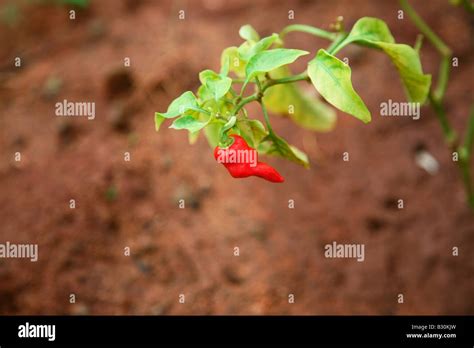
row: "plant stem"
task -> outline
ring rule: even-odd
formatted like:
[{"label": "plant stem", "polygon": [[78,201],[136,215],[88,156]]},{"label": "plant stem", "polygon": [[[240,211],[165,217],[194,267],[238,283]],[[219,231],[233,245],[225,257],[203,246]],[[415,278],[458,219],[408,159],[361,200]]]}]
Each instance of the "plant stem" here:
[{"label": "plant stem", "polygon": [[442,128],[444,137],[447,144],[452,148],[454,147],[457,139],[457,134],[452,128],[446,115],[445,109],[441,102],[435,99],[432,92],[430,91],[428,96],[430,104],[434,110]]},{"label": "plant stem", "polygon": [[261,92],[263,93],[270,87],[279,84],[283,84],[296,82],[301,81],[310,81],[309,78],[308,74],[306,71],[302,73],[297,75],[287,77],[276,79],[271,79],[262,87]]},{"label": "plant stem", "polygon": [[294,32],[294,31],[307,33],[315,36],[329,40],[335,40],[337,36],[337,34],[335,33],[329,32],[319,28],[314,27],[307,25],[297,24],[293,24],[295,25],[290,25],[286,27],[281,31],[279,35],[282,40],[286,34],[290,32]]},{"label": "plant stem", "polygon": [[346,38],[349,34],[350,33],[342,32],[338,35],[338,36],[329,47],[328,46],[327,52],[334,55],[336,53],[340,50],[339,46]]},{"label": "plant stem", "polygon": [[468,126],[464,139],[463,147],[466,149],[469,158],[472,154],[472,148],[474,140],[474,106],[472,106],[470,112],[468,120]]},{"label": "plant stem", "polygon": [[419,55],[423,42],[424,37],[422,34],[418,34],[416,40],[414,47],[414,49],[417,53]]},{"label": "plant stem", "polygon": [[265,121],[269,132],[270,136],[273,136],[274,133],[270,123],[268,113],[265,106],[264,102],[260,99],[259,102],[261,106],[264,116]]},{"label": "plant stem", "polygon": [[452,55],[452,51],[431,29],[408,2],[408,0],[400,0],[401,7],[408,15],[414,24],[438,51],[442,55],[442,60],[439,71],[437,86],[434,93],[435,100],[441,101],[446,90],[449,74],[450,63]]},{"label": "plant stem", "polygon": [[259,97],[258,94],[253,94],[253,95],[246,97],[241,100],[233,111],[233,115],[237,115],[238,112],[247,104],[253,101],[258,100]]},{"label": "plant stem", "polygon": [[400,0],[401,8],[406,12],[414,24],[437,49],[441,53],[444,55],[451,55],[451,49],[436,35],[426,23],[418,14],[414,9],[408,2],[408,0]]},{"label": "plant stem", "polygon": [[445,139],[451,150],[456,151],[459,157],[458,164],[463,180],[469,206],[474,209],[474,191],[471,178],[470,163],[472,147],[474,135],[474,108],[472,108],[469,116],[468,123],[463,145],[461,146],[456,145],[458,141],[456,133],[451,126],[447,117],[443,104],[443,100],[447,86],[449,76],[452,53],[451,49],[435,34],[411,6],[407,0],[400,0],[400,4],[415,25],[421,32],[439,52],[442,58],[440,63],[438,79],[437,85],[434,91],[429,93],[429,101],[441,125]]},{"label": "plant stem", "polygon": [[450,66],[451,56],[443,56],[441,61],[439,70],[437,86],[434,92],[434,96],[437,100],[441,101],[443,98],[447,87],[447,83],[449,78]]}]

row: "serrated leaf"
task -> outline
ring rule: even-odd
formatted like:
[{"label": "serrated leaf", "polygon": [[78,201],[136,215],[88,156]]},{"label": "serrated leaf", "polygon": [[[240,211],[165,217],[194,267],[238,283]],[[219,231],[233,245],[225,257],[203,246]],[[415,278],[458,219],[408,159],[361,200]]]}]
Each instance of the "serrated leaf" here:
[{"label": "serrated leaf", "polygon": [[382,50],[388,55],[398,71],[408,98],[412,102],[424,103],[428,95],[431,83],[431,75],[423,73],[419,55],[412,47],[404,44],[397,44],[385,22],[377,18],[365,17],[357,21],[346,39],[338,46],[338,50],[352,42],[365,46]]},{"label": "serrated leaf", "polygon": [[[336,122],[336,115],[335,110],[316,97],[312,98],[308,96],[295,84],[279,84],[271,87],[266,91],[263,100],[268,109],[272,112],[278,114],[283,114],[288,116],[297,124],[309,130],[325,132],[332,130]],[[282,67],[274,71],[270,72],[270,76],[275,79],[290,76],[289,68]]]},{"label": "serrated leaf", "polygon": [[208,121],[201,121],[190,115],[185,115],[175,120],[169,128],[177,129],[178,130],[185,129],[189,131],[190,133],[194,133],[205,127],[208,123]]},{"label": "serrated leaf", "polygon": [[309,167],[309,161],[307,156],[305,153],[294,146],[288,144],[285,140],[278,136],[274,134],[270,134],[264,139],[258,148],[259,152],[261,152],[270,155],[276,155],[287,159],[303,166],[307,168]]},{"label": "serrated leaf", "polygon": [[371,118],[371,114],[360,97],[355,91],[352,85],[351,78],[351,70],[349,66],[324,50],[320,49],[315,57],[308,65],[308,73],[311,80],[317,91],[331,104],[342,111],[352,115],[366,123],[370,122]]},{"label": "serrated leaf", "polygon": [[309,54],[308,52],[300,50],[294,49],[289,49],[279,48],[266,51],[259,52],[251,58],[246,67],[246,84],[251,79],[257,74],[271,71],[285,65],[293,63],[296,59],[303,55]]},{"label": "serrated leaf", "polygon": [[230,88],[232,83],[232,79],[228,77],[220,75],[211,70],[206,70],[199,73],[199,78],[202,84],[206,86],[208,90],[214,97],[216,101],[222,97],[228,92]]},{"label": "serrated leaf", "polygon": [[239,29],[239,35],[242,39],[250,41],[258,41],[260,38],[258,33],[257,32],[251,25],[248,24],[243,26]]}]

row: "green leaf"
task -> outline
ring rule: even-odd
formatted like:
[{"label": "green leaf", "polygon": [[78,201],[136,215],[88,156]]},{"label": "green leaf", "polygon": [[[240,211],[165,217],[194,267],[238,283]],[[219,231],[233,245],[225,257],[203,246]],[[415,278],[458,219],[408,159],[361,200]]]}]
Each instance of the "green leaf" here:
[{"label": "green leaf", "polygon": [[404,44],[397,44],[385,22],[376,18],[364,17],[357,21],[347,38],[338,46],[337,50],[353,42],[365,46],[382,50],[388,55],[397,69],[401,78],[407,96],[410,101],[415,102],[424,103],[428,95],[431,83],[431,75],[423,73],[419,55],[412,47]]},{"label": "green leaf", "polygon": [[214,148],[219,144],[220,138],[220,129],[222,128],[223,124],[218,122],[210,122],[204,129],[204,133],[209,144],[212,148]]},{"label": "green leaf", "polygon": [[214,96],[206,85],[201,85],[198,89],[197,94],[198,96],[201,101],[206,101],[214,99]]},{"label": "green leaf", "polygon": [[189,131],[190,133],[194,133],[205,127],[209,122],[210,121],[200,121],[194,117],[190,115],[185,115],[175,120],[171,126],[169,128],[177,129],[178,130],[185,129]]},{"label": "green leaf", "polygon": [[161,114],[157,112],[155,112],[155,119],[154,117],[155,123],[155,130],[158,131],[159,131],[160,128],[162,123],[164,122],[165,118],[161,116]]},{"label": "green leaf", "polygon": [[196,98],[191,91],[187,91],[177,98],[170,104],[166,113],[162,113],[158,112],[155,113],[155,130],[158,131],[165,118],[173,118],[185,113],[186,111],[200,109]]},{"label": "green leaf", "polygon": [[247,42],[243,43],[238,49],[238,52],[241,59],[247,62],[255,55],[258,53],[268,49],[275,41],[279,40],[279,35],[275,33],[270,36],[264,38],[259,41],[255,44]]},{"label": "green leaf", "polygon": [[353,27],[351,31],[344,41],[338,47],[342,47],[352,42],[358,41],[362,44],[364,44],[370,47],[378,47],[373,42],[377,42],[396,43],[386,23],[382,20],[376,18],[368,17],[363,17],[356,22]]},{"label": "green leaf", "polygon": [[259,73],[268,72],[282,66],[293,63],[300,56],[308,54],[308,52],[300,50],[294,49],[289,49],[279,48],[260,52],[253,56],[248,63],[246,69],[246,83],[252,79],[255,75]]},{"label": "green leaf", "polygon": [[247,119],[242,119],[237,121],[237,129],[239,130],[240,134],[245,140],[249,145],[249,146],[253,148],[257,148],[260,143],[268,134],[268,133],[263,125],[259,120]]},{"label": "green leaf", "polygon": [[242,39],[249,41],[258,41],[259,39],[259,35],[256,31],[251,25],[248,24],[243,26],[239,29],[239,34]]},{"label": "green leaf", "polygon": [[200,108],[199,107],[197,100],[193,93],[190,91],[188,91],[183,93],[180,97],[177,98],[170,104],[166,113],[158,113],[161,117],[168,118],[172,118],[176,117],[181,114],[185,113],[187,110]]},{"label": "green leaf", "polygon": [[229,73],[230,64],[230,60],[228,56],[226,56],[224,60],[222,66],[221,64],[220,76],[224,77],[228,75]]},{"label": "green leaf", "polygon": [[227,60],[229,63],[229,70],[235,73],[239,77],[245,77],[245,68],[247,63],[243,60],[241,58],[238,51],[238,48],[234,46],[226,48],[221,55],[221,66],[225,66]]},{"label": "green leaf", "polygon": [[188,138],[189,144],[193,145],[194,144],[197,142],[199,135],[200,131],[195,131],[197,132],[189,132],[188,134]]},{"label": "green leaf", "polygon": [[206,86],[209,91],[214,97],[215,100],[217,100],[224,96],[228,92],[230,88],[232,83],[232,79],[228,77],[220,75],[211,70],[206,70],[199,73],[199,78],[202,84]]},{"label": "green leaf", "polygon": [[[308,96],[295,84],[279,84],[271,87],[266,91],[263,100],[268,109],[274,113],[287,115],[297,124],[309,130],[326,132],[334,128],[336,120],[336,114],[334,109],[326,104],[316,97],[312,98]],[[289,68],[282,67],[274,71],[270,72],[270,76],[275,79],[290,76]]]},{"label": "green leaf", "polygon": [[321,48],[314,59],[308,64],[308,74],[313,84],[319,93],[331,104],[342,111],[352,115],[366,123],[370,122],[371,118],[371,114],[360,97],[353,88],[351,80],[351,70],[349,66]]},{"label": "green leaf", "polygon": [[276,155],[287,159],[303,166],[307,168],[309,167],[309,161],[307,155],[303,152],[294,146],[288,144],[285,140],[278,136],[274,134],[270,134],[264,139],[263,139],[261,144],[258,148],[260,152],[270,155]]}]

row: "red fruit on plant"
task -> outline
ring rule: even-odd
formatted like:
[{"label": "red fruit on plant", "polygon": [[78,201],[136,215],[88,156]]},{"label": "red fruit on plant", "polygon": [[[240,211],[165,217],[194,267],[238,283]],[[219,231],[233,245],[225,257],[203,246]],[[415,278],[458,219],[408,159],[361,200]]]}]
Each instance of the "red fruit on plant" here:
[{"label": "red fruit on plant", "polygon": [[233,134],[231,136],[234,140],[233,144],[226,148],[221,148],[217,146],[214,151],[214,156],[216,160],[224,165],[231,175],[235,178],[245,178],[251,176],[257,176],[262,178],[271,182],[280,183],[284,181],[284,178],[271,166],[263,162],[259,162],[257,151],[249,146],[243,138],[237,135]]}]

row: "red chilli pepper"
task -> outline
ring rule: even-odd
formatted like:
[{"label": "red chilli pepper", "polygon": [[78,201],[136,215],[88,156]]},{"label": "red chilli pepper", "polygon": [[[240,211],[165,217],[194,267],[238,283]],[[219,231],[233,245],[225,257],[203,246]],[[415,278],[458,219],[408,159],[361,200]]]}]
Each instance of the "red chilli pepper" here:
[{"label": "red chilli pepper", "polygon": [[271,166],[263,162],[258,162],[258,155],[256,150],[248,146],[244,139],[237,135],[234,134],[230,135],[234,140],[233,144],[227,148],[221,148],[217,146],[214,151],[214,156],[217,161],[225,166],[230,174],[235,178],[245,178],[251,176],[257,176],[262,178],[271,182],[280,183],[284,181],[284,178]]}]

